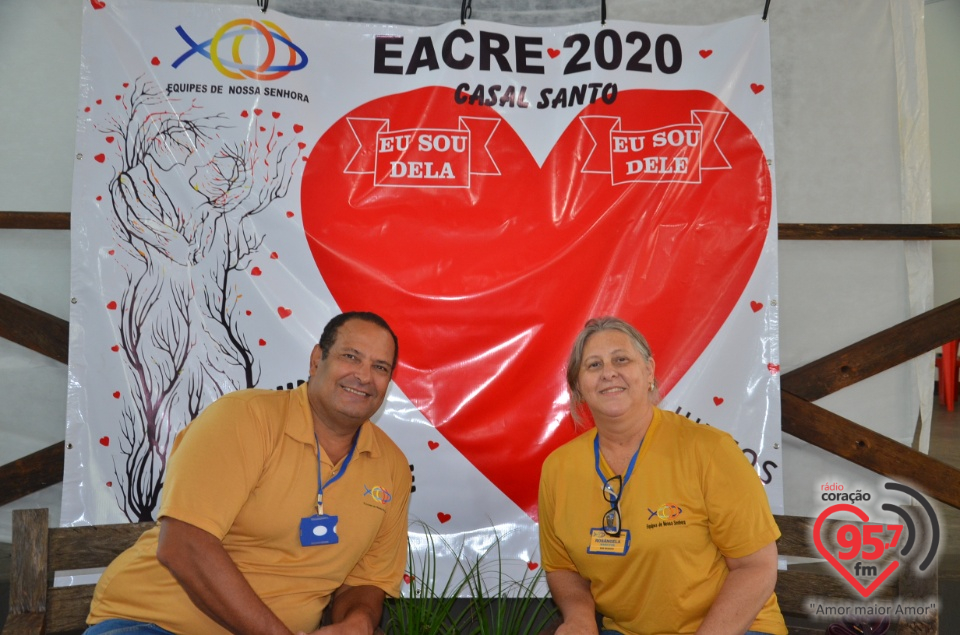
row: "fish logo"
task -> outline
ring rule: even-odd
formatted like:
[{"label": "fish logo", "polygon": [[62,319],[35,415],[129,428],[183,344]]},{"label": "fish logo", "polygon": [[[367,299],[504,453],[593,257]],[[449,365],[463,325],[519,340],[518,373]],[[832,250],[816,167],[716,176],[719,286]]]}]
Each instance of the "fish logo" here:
[{"label": "fish logo", "polygon": [[683,510],[677,504],[665,503],[660,506],[657,510],[647,509],[650,513],[648,520],[652,519],[656,516],[661,520],[675,520],[679,517]]},{"label": "fish logo", "polygon": [[364,484],[364,497],[369,496],[375,501],[383,505],[385,505],[392,500],[392,495],[386,490],[379,486],[375,486],[371,488],[367,488]]},{"label": "fish logo", "polygon": [[[250,79],[265,81],[276,80],[305,67],[308,61],[305,52],[292,41],[285,31],[273,22],[248,19],[237,19],[226,23],[208,40],[198,43],[193,40],[180,25],[175,28],[177,32],[190,48],[172,64],[173,68],[178,67],[194,54],[199,54],[209,59],[220,73],[230,78],[239,80]],[[262,56],[252,62],[243,58],[243,54],[252,52]],[[287,52],[285,63],[277,63],[278,52],[282,55],[284,46]],[[221,56],[221,50],[228,48],[230,53],[226,58]],[[253,44],[244,46],[245,39]]]}]

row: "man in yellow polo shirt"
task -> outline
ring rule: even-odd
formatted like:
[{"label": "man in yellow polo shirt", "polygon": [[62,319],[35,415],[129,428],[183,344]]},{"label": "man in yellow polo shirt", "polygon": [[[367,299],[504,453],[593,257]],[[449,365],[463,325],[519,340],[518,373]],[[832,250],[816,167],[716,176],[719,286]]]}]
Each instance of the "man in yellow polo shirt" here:
[{"label": "man in yellow polo shirt", "polygon": [[[158,528],[149,531],[109,566],[98,583],[88,620],[87,635],[152,633],[210,634],[227,633],[275,634],[308,633],[327,635],[374,633],[380,622],[385,595],[398,597],[406,560],[407,512],[412,479],[408,463],[400,449],[369,419],[382,404],[397,361],[397,338],[385,321],[374,313],[356,312],[337,315],[327,325],[311,355],[309,382],[292,391],[246,390],[222,396],[178,435],[170,457]],[[321,615],[331,602],[331,624],[320,628]]]}]

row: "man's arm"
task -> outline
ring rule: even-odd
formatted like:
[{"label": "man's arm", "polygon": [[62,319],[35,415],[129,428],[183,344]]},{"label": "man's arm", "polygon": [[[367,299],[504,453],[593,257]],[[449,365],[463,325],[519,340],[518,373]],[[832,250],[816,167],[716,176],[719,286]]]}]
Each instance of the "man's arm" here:
[{"label": "man's arm", "polygon": [[753,553],[739,558],[724,558],[730,571],[719,593],[698,630],[697,634],[743,634],[756,618],[764,604],[774,591],[777,578],[777,563],[778,555],[776,542],[772,542]]},{"label": "man's arm", "polygon": [[596,619],[596,606],[590,590],[590,582],[574,571],[566,570],[556,570],[547,573],[546,578],[553,600],[563,617],[563,622],[556,631],[556,635],[597,635],[598,631]]},{"label": "man's arm", "polygon": [[371,635],[377,632],[381,621],[383,606],[386,594],[382,589],[371,585],[353,586],[343,585],[335,593],[332,601],[331,610],[332,625],[321,628],[319,632],[325,635]]},{"label": "man's arm", "polygon": [[238,635],[290,635],[290,631],[256,594],[216,536],[188,523],[164,516],[161,521],[157,558],[173,575],[196,606],[208,616],[229,631]]}]

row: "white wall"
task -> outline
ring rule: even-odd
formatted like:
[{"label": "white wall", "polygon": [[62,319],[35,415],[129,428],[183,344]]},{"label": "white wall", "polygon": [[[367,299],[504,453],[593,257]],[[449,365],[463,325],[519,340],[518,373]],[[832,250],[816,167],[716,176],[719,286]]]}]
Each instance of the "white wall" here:
[{"label": "white wall", "polygon": [[[960,0],[940,0],[925,6],[925,23],[930,104],[932,205],[933,223],[960,223]],[[938,305],[960,298],[960,241],[938,241],[933,246],[934,272],[934,302]]]}]

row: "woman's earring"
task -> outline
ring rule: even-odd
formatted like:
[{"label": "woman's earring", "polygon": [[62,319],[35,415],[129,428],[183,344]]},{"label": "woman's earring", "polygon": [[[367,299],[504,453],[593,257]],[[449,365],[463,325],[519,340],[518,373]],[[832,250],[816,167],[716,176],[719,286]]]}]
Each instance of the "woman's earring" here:
[{"label": "woman's earring", "polygon": [[654,382],[649,383],[649,387],[648,391],[652,392],[654,390],[655,386]]}]

